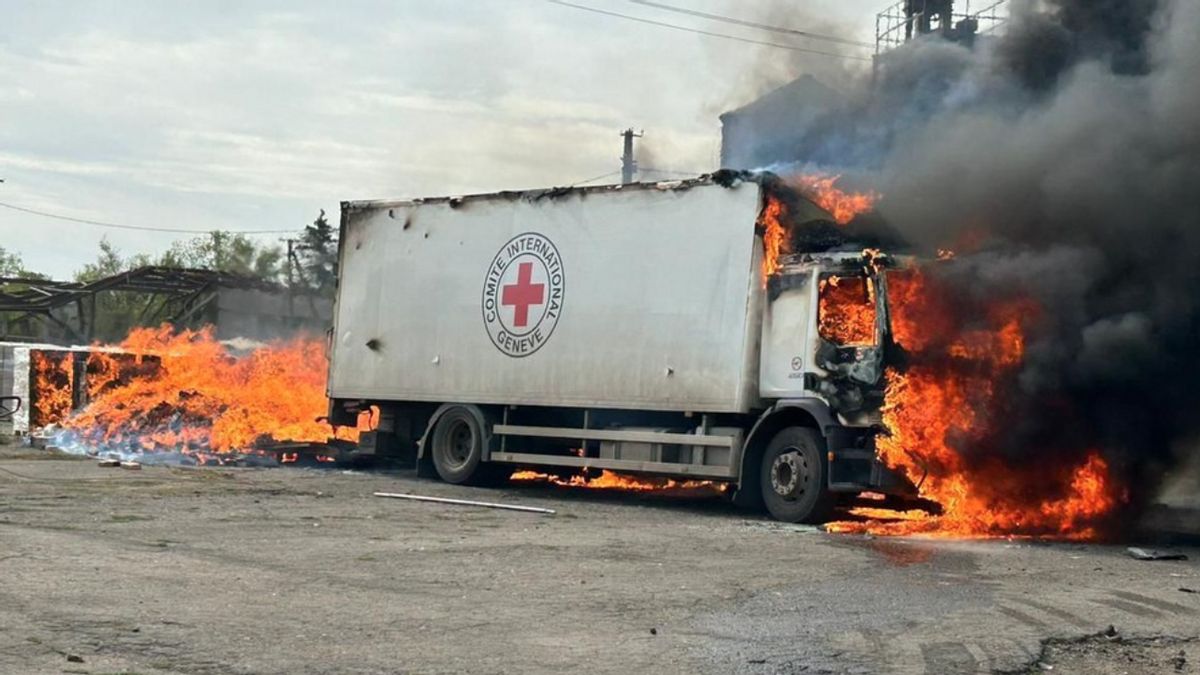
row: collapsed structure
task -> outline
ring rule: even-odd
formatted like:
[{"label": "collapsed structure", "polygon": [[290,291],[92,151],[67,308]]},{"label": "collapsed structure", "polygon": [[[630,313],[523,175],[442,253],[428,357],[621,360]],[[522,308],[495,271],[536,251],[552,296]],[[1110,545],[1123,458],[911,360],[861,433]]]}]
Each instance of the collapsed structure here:
[{"label": "collapsed structure", "polygon": [[[323,333],[331,315],[331,300],[306,289],[297,289],[254,277],[211,270],[145,266],[88,282],[47,280],[38,278],[0,278],[0,339],[37,343],[89,344],[97,340],[118,340],[137,325],[156,326],[166,322],[178,328],[216,326],[218,338],[264,340],[300,332]],[[130,325],[111,325],[111,317],[105,317],[100,303],[109,296],[124,296],[140,303]]]}]

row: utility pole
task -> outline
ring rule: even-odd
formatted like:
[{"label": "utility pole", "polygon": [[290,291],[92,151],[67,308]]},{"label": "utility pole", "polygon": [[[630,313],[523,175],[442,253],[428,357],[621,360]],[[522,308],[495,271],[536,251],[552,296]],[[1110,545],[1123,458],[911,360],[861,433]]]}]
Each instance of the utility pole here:
[{"label": "utility pole", "polygon": [[620,133],[624,140],[622,162],[622,184],[633,183],[637,168],[637,164],[633,154],[633,138],[644,136],[644,131],[634,132],[633,128],[629,128]]},{"label": "utility pole", "polygon": [[287,290],[289,318],[294,315],[294,298],[296,283],[294,270],[297,262],[295,252],[295,245],[299,243],[297,239],[291,238],[283,239],[287,245]]}]

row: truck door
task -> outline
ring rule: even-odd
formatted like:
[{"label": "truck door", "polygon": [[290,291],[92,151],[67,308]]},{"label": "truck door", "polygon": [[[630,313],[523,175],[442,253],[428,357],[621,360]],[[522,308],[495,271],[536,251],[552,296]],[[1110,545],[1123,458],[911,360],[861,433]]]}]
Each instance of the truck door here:
[{"label": "truck door", "polygon": [[816,296],[815,291],[817,280],[814,268],[807,268],[800,271],[789,272],[772,279],[769,283],[763,321],[759,380],[761,397],[766,398],[794,398],[804,395],[804,377],[813,367]]}]

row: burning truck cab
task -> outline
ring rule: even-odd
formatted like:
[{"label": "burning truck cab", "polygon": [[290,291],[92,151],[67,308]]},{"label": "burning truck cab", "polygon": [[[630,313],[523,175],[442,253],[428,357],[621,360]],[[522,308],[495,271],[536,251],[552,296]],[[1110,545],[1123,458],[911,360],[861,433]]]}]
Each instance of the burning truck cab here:
[{"label": "burning truck cab", "polygon": [[338,295],[331,338],[329,390],[331,422],[351,424],[362,410],[379,408],[378,428],[363,443],[362,452],[413,454],[421,472],[456,484],[505,481],[516,469],[554,467],[557,472],[601,470],[723,483],[741,506],[765,508],[778,520],[819,523],[840,495],[871,491],[913,497],[913,483],[878,460],[875,449],[884,397],[885,365],[897,352],[891,337],[886,275],[901,262],[843,230],[841,223],[865,207],[844,194],[827,204],[773,174],[724,171],[687,181],[516,192],[451,198],[343,203]]}]

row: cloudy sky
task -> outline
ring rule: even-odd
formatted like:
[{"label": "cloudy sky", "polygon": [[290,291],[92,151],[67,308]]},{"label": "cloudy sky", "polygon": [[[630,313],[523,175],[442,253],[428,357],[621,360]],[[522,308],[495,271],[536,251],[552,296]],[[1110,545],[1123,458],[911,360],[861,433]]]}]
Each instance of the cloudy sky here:
[{"label": "cloudy sky", "polygon": [[[534,0],[258,1],[0,0],[0,203],[52,213],[120,224],[180,229],[296,230],[345,199],[426,196],[567,184],[619,169],[620,128],[645,128],[643,164],[674,171],[707,171],[717,164],[721,113],[803,71],[834,80],[862,63],[677,31]],[[27,266],[63,279],[95,256],[102,235],[126,253],[157,253],[186,235],[107,229],[0,208],[0,245],[23,256]],[[667,4],[870,41],[880,0],[662,0]],[[578,4],[684,26],[827,51],[869,54],[869,50],[795,38],[673,13],[625,0],[572,0]],[[268,243],[286,235],[265,233],[257,237]]]}]

